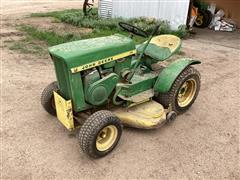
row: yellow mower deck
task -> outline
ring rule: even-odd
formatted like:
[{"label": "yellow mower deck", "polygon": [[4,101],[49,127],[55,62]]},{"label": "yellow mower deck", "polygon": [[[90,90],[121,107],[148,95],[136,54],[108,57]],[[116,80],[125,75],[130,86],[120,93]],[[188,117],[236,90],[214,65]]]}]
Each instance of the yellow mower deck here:
[{"label": "yellow mower deck", "polygon": [[[151,129],[159,127],[166,121],[166,113],[162,105],[152,100],[132,107],[126,108],[119,107],[112,109],[112,111],[121,121],[124,125],[137,128],[146,129]],[[66,100],[59,95],[58,93],[54,92],[55,108],[56,106],[57,116],[58,120],[69,130],[73,130],[75,128],[74,125],[72,106],[71,100]]]},{"label": "yellow mower deck", "polygon": [[128,108],[118,108],[113,110],[114,114],[121,120],[124,125],[137,128],[146,129],[151,129],[159,127],[166,121],[166,114],[164,109],[162,105],[152,100],[147,102],[146,102],[139,105]]}]

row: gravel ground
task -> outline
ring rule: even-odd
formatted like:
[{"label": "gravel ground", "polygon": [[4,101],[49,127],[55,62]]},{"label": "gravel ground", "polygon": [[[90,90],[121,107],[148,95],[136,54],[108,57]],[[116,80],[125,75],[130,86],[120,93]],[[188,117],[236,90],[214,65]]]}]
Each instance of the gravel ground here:
[{"label": "gravel ground", "polygon": [[50,2],[28,1],[6,1],[2,3],[1,38],[1,91],[2,95],[1,102],[1,179],[125,179],[240,179],[239,170],[239,85],[240,56],[239,39],[240,31],[233,33],[217,33],[207,30],[201,30],[193,39],[183,40],[183,55],[202,60],[202,64],[195,67],[202,73],[202,87],[198,99],[188,112],[178,117],[174,123],[156,130],[147,131],[125,128],[120,143],[112,153],[104,158],[97,160],[88,159],[80,150],[75,135],[70,133],[53,117],[47,114],[40,105],[40,95],[42,90],[46,85],[55,80],[53,65],[49,58],[44,59],[31,55],[22,54],[10,50],[5,46],[3,41],[20,38],[13,25],[24,16],[32,12],[47,11],[56,9],[77,8],[80,3],[73,1],[54,1]]}]

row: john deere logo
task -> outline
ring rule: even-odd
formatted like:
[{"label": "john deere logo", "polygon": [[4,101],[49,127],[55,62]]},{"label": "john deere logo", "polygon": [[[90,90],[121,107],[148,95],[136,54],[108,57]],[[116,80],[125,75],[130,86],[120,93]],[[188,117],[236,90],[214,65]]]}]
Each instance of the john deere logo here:
[{"label": "john deere logo", "polygon": [[132,55],[136,53],[136,50],[127,52],[114,56],[110,57],[100,60],[90,63],[80,66],[76,67],[77,68],[72,68],[71,71],[72,73],[76,73],[84,70],[90,69],[94,67],[102,65],[113,61],[119,59]]}]

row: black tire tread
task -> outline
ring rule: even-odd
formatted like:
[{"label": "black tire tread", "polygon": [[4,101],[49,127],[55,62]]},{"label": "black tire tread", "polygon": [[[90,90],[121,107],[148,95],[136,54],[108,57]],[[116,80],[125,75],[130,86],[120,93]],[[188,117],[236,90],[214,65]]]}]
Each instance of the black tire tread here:
[{"label": "black tire tread", "polygon": [[54,82],[50,83],[43,91],[41,95],[41,103],[44,109],[50,114],[54,116],[56,116],[56,111],[54,107],[52,105],[53,91],[58,91],[59,87],[58,88],[58,84],[55,80]]},{"label": "black tire tread", "polygon": [[87,154],[91,157],[94,158],[98,158],[104,156],[113,150],[117,143],[110,148],[107,152],[103,153],[97,153],[95,149],[93,147],[93,142],[94,144],[96,143],[95,139],[99,131],[104,127],[109,124],[112,124],[118,127],[118,136],[117,142],[119,140],[122,132],[122,126],[120,121],[112,112],[105,110],[100,110],[91,115],[84,123],[80,129],[79,134],[79,144],[83,152]]},{"label": "black tire tread", "polygon": [[[201,77],[199,71],[191,66],[187,66],[182,72],[176,79],[171,88],[169,92],[165,93],[159,93],[158,100],[164,107],[165,108],[169,108],[170,103],[172,106],[172,110],[174,111],[178,114],[180,114],[184,112],[189,109],[194,102],[199,92],[200,88],[200,79]],[[175,97],[178,90],[183,82],[184,82],[186,78],[190,76],[191,75],[197,75],[199,78],[199,87],[196,92],[195,97],[192,101],[185,109],[180,111],[175,105]]]},{"label": "black tire tread", "polygon": [[205,11],[208,16],[208,20],[206,24],[206,26],[207,28],[210,24],[212,20],[212,16],[213,16],[211,12],[208,10]]},{"label": "black tire tread", "polygon": [[199,10],[199,12],[198,13],[203,15],[203,23],[201,25],[197,25],[195,22],[195,26],[196,26],[200,28],[204,28],[208,26],[209,24],[208,25],[209,19],[210,18],[208,13],[207,12],[203,10]]}]

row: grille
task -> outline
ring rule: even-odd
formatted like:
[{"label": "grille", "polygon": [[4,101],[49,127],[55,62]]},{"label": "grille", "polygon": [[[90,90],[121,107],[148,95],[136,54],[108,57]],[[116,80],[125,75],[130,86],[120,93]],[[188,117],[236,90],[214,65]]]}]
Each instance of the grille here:
[{"label": "grille", "polygon": [[107,18],[111,18],[112,16],[112,7],[113,5],[112,0],[100,0],[99,3],[99,13],[100,17]]}]

